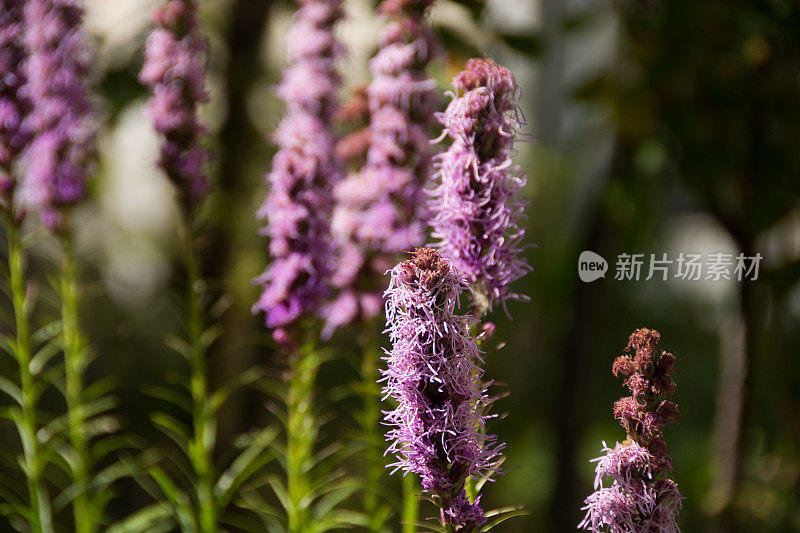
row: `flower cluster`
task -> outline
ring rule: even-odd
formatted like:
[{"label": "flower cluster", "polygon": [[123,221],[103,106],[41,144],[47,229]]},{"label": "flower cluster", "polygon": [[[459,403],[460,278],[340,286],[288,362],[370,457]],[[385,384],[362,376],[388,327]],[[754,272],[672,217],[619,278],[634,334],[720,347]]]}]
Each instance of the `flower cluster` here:
[{"label": "flower cluster", "polygon": [[151,96],[147,105],[148,113],[156,131],[163,136],[159,165],[178,188],[183,206],[195,206],[209,189],[205,168],[210,158],[209,151],[198,142],[206,135],[206,130],[198,116],[198,106],[208,101],[205,83],[207,59],[207,44],[199,29],[196,12],[197,7],[193,0],[169,0],[166,4],[155,10],[153,17],[156,27],[147,40],[144,64],[139,76],[140,81],[149,87]]},{"label": "flower cluster", "polygon": [[473,286],[476,307],[482,310],[491,307],[494,302],[521,297],[509,291],[511,283],[523,276],[529,267],[519,256],[524,230],[519,224],[523,208],[518,198],[526,181],[524,173],[512,164],[511,158],[517,129],[520,124],[516,102],[517,85],[510,71],[488,59],[470,59],[464,70],[453,79],[454,98],[439,118],[444,127],[442,138],[449,137],[453,142],[445,153],[436,156],[436,177],[439,181],[433,193],[430,208],[434,215],[431,225],[442,254],[452,261],[455,269]]},{"label": "flower cluster", "polygon": [[265,232],[270,238],[271,264],[257,281],[263,285],[263,293],[253,309],[265,312],[267,328],[276,328],[276,338],[285,334],[283,328],[314,309],[327,292],[332,251],[330,241],[329,219],[332,209],[331,188],[341,175],[340,165],[335,155],[335,138],[329,126],[337,104],[336,95],[339,79],[335,65],[341,46],[334,37],[333,28],[342,15],[342,0],[298,0],[299,7],[289,33],[289,64],[277,91],[286,104],[286,113],[274,136],[279,148],[272,162],[272,168],[266,179],[271,189],[257,216],[268,221]]},{"label": "flower cluster", "polygon": [[26,135],[22,127],[23,118],[27,112],[25,102],[20,98],[19,89],[24,83],[25,78],[22,66],[25,55],[23,44],[23,0],[6,0],[0,11],[0,208],[11,212],[16,181],[12,173],[12,164],[23,149],[26,141]]},{"label": "flower cluster", "polygon": [[[676,521],[677,514],[681,509],[681,497],[676,484],[669,476],[671,465],[668,447],[661,433],[663,426],[678,419],[679,413],[675,404],[665,399],[675,391],[674,376],[675,358],[672,354],[658,351],[659,333],[645,328],[635,331],[631,336],[625,354],[614,360],[613,369],[614,375],[622,375],[632,395],[616,402],[614,409],[615,417],[620,420],[628,435],[625,442],[610,448],[603,443],[603,455],[596,460],[595,492],[585,500],[586,517],[577,527],[597,532],[605,529],[611,533],[656,532],[670,533],[679,531]],[[612,478],[611,487],[603,487],[603,478]]]},{"label": "flower cluster", "polygon": [[[617,444],[612,450],[603,442],[605,455],[593,461],[597,462],[595,484],[595,492],[587,498],[583,509],[587,511],[587,515],[578,527],[597,532],[605,530],[611,533],[627,533],[648,532],[669,533],[679,531],[676,521],[677,512],[681,509],[681,496],[675,483],[669,478],[654,479],[651,468],[651,456],[647,449],[634,442],[627,444]],[[612,484],[608,487],[603,486],[603,478],[612,478]]]},{"label": "flower cluster", "polygon": [[655,475],[671,467],[671,461],[668,454],[669,450],[661,433],[665,424],[676,422],[680,416],[677,406],[665,398],[672,395],[675,390],[674,375],[676,358],[670,353],[658,351],[658,344],[660,336],[657,331],[642,328],[632,334],[626,349],[628,353],[617,358],[613,365],[614,376],[622,376],[632,395],[618,400],[614,406],[614,415],[622,424],[630,438],[647,448],[652,458],[651,462]]},{"label": "flower cluster", "polygon": [[[379,278],[394,262],[398,254],[423,244],[427,217],[423,195],[424,184],[429,174],[432,152],[428,141],[433,112],[436,84],[424,70],[435,54],[435,39],[423,23],[424,13],[433,0],[383,0],[378,10],[390,19],[381,36],[379,50],[369,63],[373,79],[365,91],[370,120],[368,132],[347,139],[357,146],[367,145],[365,161],[358,171],[347,176],[334,189],[336,204],[331,228],[341,250],[333,282],[342,291],[326,311],[327,332],[354,320],[366,320],[381,312]],[[344,149],[352,153],[354,146],[343,145]]]},{"label": "flower cluster", "polygon": [[393,347],[386,357],[388,368],[383,371],[384,393],[397,401],[397,407],[386,414],[385,421],[391,428],[386,435],[391,443],[387,451],[398,458],[392,467],[421,476],[423,490],[441,509],[441,523],[455,526],[457,531],[470,531],[485,519],[478,502],[469,502],[463,487],[468,477],[490,476],[497,469],[502,445],[483,431],[490,402],[482,376],[480,352],[468,332],[468,320],[454,313],[460,293],[469,288],[454,273],[449,262],[433,249],[416,249],[412,259],[400,263],[392,270],[386,305],[387,325]]},{"label": "flower cluster", "polygon": [[93,156],[93,142],[95,131],[94,114],[85,83],[90,59],[81,28],[83,13],[80,0],[26,0],[23,7],[24,25],[24,44],[29,53],[24,63],[26,81],[18,93],[31,104],[29,112],[23,121],[23,128],[32,136],[24,152],[25,177],[19,188],[20,201],[23,207],[38,211],[44,225],[52,229],[59,229],[63,223],[63,208],[82,199],[86,192],[86,181]]}]

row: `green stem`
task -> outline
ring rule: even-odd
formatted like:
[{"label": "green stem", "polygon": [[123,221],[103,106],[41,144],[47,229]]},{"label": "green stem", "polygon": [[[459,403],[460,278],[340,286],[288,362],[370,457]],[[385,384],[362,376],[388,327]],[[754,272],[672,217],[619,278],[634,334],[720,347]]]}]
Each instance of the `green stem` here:
[{"label": "green stem", "polygon": [[311,482],[308,469],[313,459],[314,445],[317,435],[317,427],[313,409],[313,392],[320,363],[314,344],[310,342],[290,357],[290,368],[289,387],[287,397],[287,429],[286,462],[288,505],[287,513],[289,533],[303,533],[309,530],[311,525],[308,514],[308,507],[305,501],[311,489]]},{"label": "green stem", "polygon": [[380,388],[377,382],[379,375],[378,371],[379,349],[374,335],[362,342],[362,357],[360,373],[361,380],[363,409],[359,419],[361,430],[366,446],[364,457],[366,468],[363,496],[363,506],[365,515],[370,519],[368,530],[372,532],[382,532],[385,516],[380,512],[380,484],[383,474],[382,446],[383,440],[380,428]]},{"label": "green stem", "polygon": [[16,354],[20,370],[20,386],[22,399],[21,412],[22,419],[19,428],[29,495],[31,515],[31,531],[35,533],[52,532],[52,521],[47,493],[42,481],[43,462],[41,458],[37,436],[37,418],[36,413],[38,396],[30,366],[32,355],[29,317],[28,317],[24,251],[17,227],[10,221],[8,228],[10,281],[16,330]]},{"label": "green stem", "polygon": [[403,504],[402,523],[402,533],[416,533],[418,528],[416,524],[418,520],[420,501],[418,494],[420,490],[413,474],[408,473],[402,477],[402,500]]},{"label": "green stem", "polygon": [[477,498],[478,494],[476,485],[476,479],[469,477],[465,482],[465,490],[468,498],[471,503],[474,503]]},{"label": "green stem", "polygon": [[78,285],[75,260],[72,244],[68,239],[63,239],[63,248],[64,253],[61,276],[61,302],[63,353],[64,357],[67,412],[69,423],[69,435],[73,456],[72,480],[78,489],[73,501],[73,513],[76,533],[92,533],[99,519],[94,508],[89,490],[90,480],[88,450],[88,437],[85,431],[86,425],[83,396],[84,387],[83,377],[88,361],[79,321]]},{"label": "green stem", "polygon": [[184,230],[184,256],[187,273],[187,302],[188,314],[187,318],[189,342],[191,349],[189,356],[190,376],[190,386],[192,405],[193,440],[190,444],[190,458],[196,477],[197,485],[196,489],[199,508],[197,519],[201,533],[218,533],[218,510],[214,492],[213,454],[216,436],[216,426],[214,418],[209,408],[209,399],[206,362],[206,348],[203,337],[205,326],[204,312],[202,298],[205,286],[200,270],[200,266],[194,251],[194,238],[190,220],[187,220]]}]

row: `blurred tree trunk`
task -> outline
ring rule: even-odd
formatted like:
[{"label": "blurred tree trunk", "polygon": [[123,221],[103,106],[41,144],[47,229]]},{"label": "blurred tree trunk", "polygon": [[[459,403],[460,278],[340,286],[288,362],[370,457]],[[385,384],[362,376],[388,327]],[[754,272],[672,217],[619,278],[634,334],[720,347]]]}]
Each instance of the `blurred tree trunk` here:
[{"label": "blurred tree trunk", "polygon": [[[760,338],[766,308],[761,293],[762,281],[745,280],[739,283],[738,313],[733,324],[724,324],[723,339],[721,343],[720,370],[714,423],[713,448],[712,456],[715,462],[714,476],[711,492],[713,508],[717,513],[715,530],[720,533],[735,533],[743,530],[743,525],[736,512],[736,502],[741,490],[746,433],[758,416],[753,393],[756,357],[759,352]],[[749,257],[756,254],[751,238],[747,238],[734,227],[729,226],[743,253]]]},{"label": "blurred tree trunk", "polygon": [[[739,310],[735,316],[721,322],[719,326],[720,351],[719,356],[719,373],[717,389],[712,442],[714,452],[713,457],[714,477],[709,495],[711,508],[721,513],[730,506],[739,475],[740,440],[743,409],[743,394],[747,370],[746,365],[746,326]],[[730,524],[720,523],[718,529],[721,532],[730,530]]]},{"label": "blurred tree trunk", "polygon": [[[253,364],[255,357],[254,347],[264,343],[254,342],[254,337],[259,332],[253,327],[260,320],[249,313],[253,302],[248,301],[250,278],[260,272],[241,272],[241,260],[248,255],[242,252],[253,247],[255,236],[254,213],[241,207],[252,205],[252,195],[263,174],[265,167],[254,174],[251,170],[255,164],[260,167],[258,158],[254,156],[265,143],[249,119],[247,107],[248,95],[255,82],[264,75],[259,54],[271,3],[267,0],[236,0],[232,3],[226,37],[228,60],[224,73],[226,87],[227,117],[219,133],[218,174],[213,205],[208,214],[212,224],[204,268],[208,279],[221,281],[221,290],[229,300],[229,307],[220,318],[223,334],[211,351],[213,375],[218,382],[236,375]],[[242,395],[236,395],[224,406],[219,418],[219,442],[225,442],[229,436],[245,429],[249,416]]]},{"label": "blurred tree trunk", "polygon": [[[566,306],[569,311],[569,321],[562,333],[555,369],[557,384],[555,390],[553,420],[556,436],[556,456],[555,485],[549,507],[549,525],[552,531],[574,531],[579,520],[581,503],[586,492],[577,469],[577,439],[589,419],[584,410],[585,392],[589,384],[589,374],[585,369],[591,358],[604,355],[596,353],[599,333],[602,327],[605,290],[604,283],[581,283],[575,275],[575,285],[572,300]],[[539,80],[536,108],[536,140],[547,149],[564,149],[562,130],[566,90],[564,76],[566,36],[565,27],[566,3],[562,0],[540,0],[541,18],[542,52],[539,63]],[[606,248],[608,224],[596,195],[603,187],[597,187],[593,198],[586,198],[583,205],[589,214],[581,219],[584,235],[578,238],[577,250],[593,250],[603,255]],[[612,172],[627,159],[618,147],[611,162]]]},{"label": "blurred tree trunk", "polygon": [[[550,505],[550,524],[554,531],[575,531],[578,522],[583,499],[591,488],[584,485],[576,467],[589,459],[582,458],[577,462],[577,441],[589,420],[585,411],[587,392],[591,387],[591,367],[593,358],[608,358],[607,368],[610,373],[614,354],[597,354],[597,346],[602,344],[599,339],[605,326],[607,292],[607,285],[601,281],[597,283],[582,283],[575,274],[575,287],[570,308],[570,320],[562,338],[562,348],[558,354],[557,371],[557,386],[553,402],[554,408],[553,418],[556,434],[556,463],[555,486]],[[585,236],[577,247],[577,251],[590,250],[608,258],[612,232],[611,225],[598,199],[594,197],[586,208],[591,212],[585,221]],[[629,148],[621,143],[617,143],[608,173],[612,178],[625,172],[630,162]],[[608,412],[611,417],[613,398],[608,398]],[[613,270],[613,260],[608,267]]]},{"label": "blurred tree trunk", "polygon": [[563,73],[565,56],[564,43],[565,38],[563,24],[565,6],[563,0],[541,0],[540,4],[542,24],[541,32],[543,49],[539,62],[539,78],[537,90],[536,121],[536,135],[537,141],[548,147],[556,147],[562,142],[560,137],[564,98],[564,86]]},{"label": "blurred tree trunk", "polygon": [[[742,530],[743,524],[736,511],[736,499],[740,496],[746,434],[757,414],[753,390],[755,365],[758,361],[760,340],[766,306],[762,300],[761,288],[763,279],[755,281],[746,279],[738,283],[738,319],[740,331],[728,334],[740,336],[738,347],[732,344],[730,353],[721,353],[720,370],[718,380],[712,456],[717,463],[710,494],[719,498],[715,506],[716,515],[715,530],[720,533],[735,533]],[[768,134],[764,111],[761,106],[761,94],[765,89],[765,84],[755,79],[752,92],[756,97],[747,113],[742,116],[748,131],[746,165],[743,172],[730,178],[738,201],[724,205],[715,189],[703,191],[710,212],[727,230],[745,257],[755,257],[757,232],[754,226],[753,205],[759,198],[754,197],[752,180],[761,175],[762,169],[768,167],[768,157],[763,141]]]},{"label": "blurred tree trunk", "polygon": [[[601,357],[605,354],[596,354],[598,329],[602,328],[603,315],[604,283],[577,283],[571,305],[571,319],[563,339],[563,347],[558,356],[558,384],[554,401],[554,421],[556,432],[556,463],[555,486],[550,505],[550,523],[554,531],[572,531],[576,529],[582,501],[587,492],[587,487],[582,484],[577,468],[577,440],[589,420],[583,409],[586,399],[585,391],[589,385],[589,374],[585,369],[592,357]],[[582,244],[581,250],[603,251],[603,221],[598,208],[589,221],[589,233]]]}]

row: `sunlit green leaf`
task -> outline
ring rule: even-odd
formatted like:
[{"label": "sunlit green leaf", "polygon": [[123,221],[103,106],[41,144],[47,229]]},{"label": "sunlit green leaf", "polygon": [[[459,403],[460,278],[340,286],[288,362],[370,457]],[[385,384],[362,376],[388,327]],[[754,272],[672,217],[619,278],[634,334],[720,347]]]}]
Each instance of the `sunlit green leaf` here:
[{"label": "sunlit green leaf", "polygon": [[226,505],[233,497],[237,489],[262,466],[272,459],[272,455],[264,453],[278,434],[277,428],[269,427],[261,431],[253,440],[248,447],[241,451],[228,469],[220,476],[215,488],[215,492],[222,505]]}]

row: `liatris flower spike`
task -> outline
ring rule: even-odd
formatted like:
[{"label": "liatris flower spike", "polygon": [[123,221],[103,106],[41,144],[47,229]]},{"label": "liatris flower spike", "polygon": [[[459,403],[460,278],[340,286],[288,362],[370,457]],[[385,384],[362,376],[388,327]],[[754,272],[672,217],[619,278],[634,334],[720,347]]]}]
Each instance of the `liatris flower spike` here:
[{"label": "liatris flower spike", "polygon": [[280,148],[273,158],[271,171],[267,177],[270,187],[269,194],[258,213],[259,217],[268,221],[264,231],[270,238],[270,253],[272,263],[257,281],[263,285],[263,292],[253,310],[264,312],[267,328],[274,328],[276,340],[287,339],[285,328],[303,316],[314,313],[328,289],[329,270],[332,254],[328,221],[332,208],[331,188],[342,173],[335,153],[335,139],[329,125],[337,104],[336,92],[340,81],[334,64],[341,51],[333,32],[334,25],[342,16],[341,0],[298,0],[299,7],[289,33],[289,63],[277,92],[286,104],[286,113],[274,136]]},{"label": "liatris flower spike", "polygon": [[[614,360],[613,375],[624,377],[632,395],[615,402],[614,413],[626,430],[628,438],[611,449],[603,443],[604,456],[594,459],[596,463],[595,492],[585,500],[586,517],[577,527],[595,532],[624,533],[654,532],[671,533],[679,531],[676,519],[682,505],[677,485],[671,478],[672,465],[668,447],[661,433],[665,424],[677,421],[679,413],[675,404],[666,399],[675,392],[674,380],[675,358],[672,354],[658,350],[659,332],[641,328],[631,335],[625,354]],[[610,487],[602,486],[606,478],[612,479]]]},{"label": "liatris flower spike", "polygon": [[430,208],[434,216],[430,224],[442,255],[450,260],[457,272],[469,282],[473,289],[473,305],[481,315],[495,303],[522,297],[510,290],[510,285],[531,269],[520,256],[520,243],[526,230],[520,224],[523,208],[519,197],[526,181],[525,174],[512,164],[511,157],[520,120],[516,102],[517,85],[510,71],[488,59],[470,59],[464,70],[453,79],[454,98],[439,118],[444,127],[442,138],[448,137],[453,141],[446,152],[436,157],[436,177],[438,184],[432,194]]},{"label": "liatris flower spike", "polygon": [[86,182],[93,157],[93,142],[95,130],[95,118],[86,87],[86,77],[89,70],[89,56],[81,26],[83,12],[80,0],[26,0],[23,7],[24,25],[24,45],[30,52],[24,63],[25,84],[20,88],[19,95],[30,103],[30,110],[23,122],[23,128],[32,137],[24,153],[24,178],[20,186],[19,199],[23,207],[38,212],[43,224],[50,229],[61,229],[63,225],[63,209],[82,200],[86,193]]},{"label": "liatris flower spike", "polygon": [[26,144],[27,136],[23,128],[23,118],[27,112],[27,104],[19,93],[25,79],[23,64],[25,53],[23,43],[23,0],[6,0],[0,9],[0,209],[12,214],[14,193],[17,183],[12,166]]},{"label": "liatris flower spike", "polygon": [[334,190],[336,203],[332,223],[332,231],[339,245],[339,257],[334,275],[334,285],[341,291],[325,311],[327,337],[340,326],[359,320],[368,320],[378,315],[381,309],[381,276],[397,259],[400,254],[423,244],[427,217],[423,192],[430,170],[433,151],[428,141],[436,96],[436,82],[426,74],[426,67],[436,55],[436,39],[424,23],[424,14],[434,0],[383,0],[378,11],[389,19],[380,36],[380,48],[370,62],[372,80],[366,90],[370,121],[368,132],[348,139],[352,143],[368,143],[364,165],[340,182]]},{"label": "liatris flower spike", "polygon": [[468,332],[467,318],[454,314],[459,295],[469,288],[455,274],[449,262],[432,249],[417,249],[411,259],[400,263],[391,272],[391,280],[386,295],[387,327],[393,347],[386,357],[388,368],[384,370],[384,394],[397,401],[397,408],[386,413],[385,422],[391,428],[385,437],[391,442],[387,452],[396,455],[395,469],[420,476],[424,493],[441,509],[440,518],[443,528],[449,531],[473,531],[486,520],[478,501],[469,502],[464,485],[468,478],[488,477],[498,468],[503,447],[494,436],[484,434],[487,409],[490,403],[482,377],[480,352]]},{"label": "liatris flower spike", "polygon": [[146,108],[156,131],[163,137],[159,165],[178,188],[182,205],[189,207],[196,205],[204,196],[209,188],[205,168],[210,158],[209,151],[200,144],[207,131],[198,116],[198,106],[208,101],[205,83],[207,64],[207,44],[199,29],[196,12],[197,6],[193,0],[169,0],[154,12],[153,17],[156,27],[147,40],[144,64],[139,76],[140,81],[149,88],[151,96]]}]

